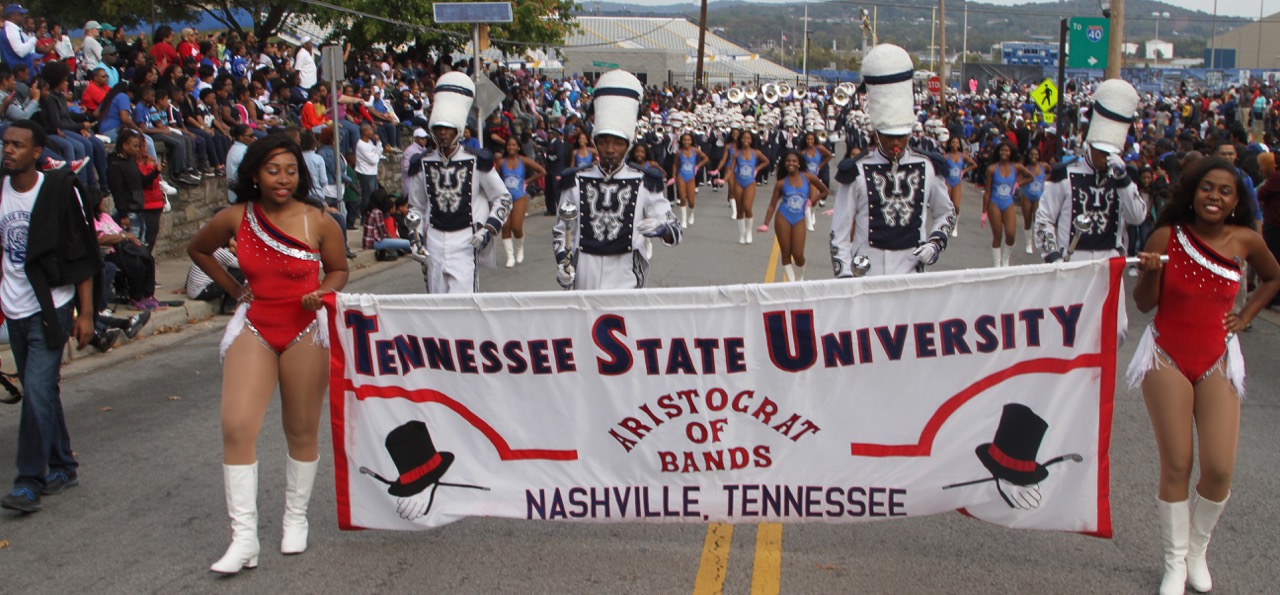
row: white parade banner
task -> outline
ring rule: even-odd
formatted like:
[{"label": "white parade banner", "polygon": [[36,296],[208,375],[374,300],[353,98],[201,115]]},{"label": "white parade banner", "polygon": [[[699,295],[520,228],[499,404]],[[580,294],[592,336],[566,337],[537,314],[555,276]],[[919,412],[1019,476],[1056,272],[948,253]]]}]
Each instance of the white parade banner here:
[{"label": "white parade banner", "polygon": [[331,404],[339,527],[423,530],[470,516],[605,522],[851,522],[956,512],[1010,527],[1069,531],[1110,537],[1109,450],[1123,260],[796,283],[631,291],[405,296],[345,294],[330,296]]}]

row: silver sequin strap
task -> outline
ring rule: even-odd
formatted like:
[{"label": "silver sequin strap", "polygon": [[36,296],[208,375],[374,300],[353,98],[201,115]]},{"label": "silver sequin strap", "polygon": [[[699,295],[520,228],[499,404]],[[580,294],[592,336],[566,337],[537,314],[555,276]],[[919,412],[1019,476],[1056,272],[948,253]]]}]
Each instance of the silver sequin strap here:
[{"label": "silver sequin strap", "polygon": [[1230,269],[1216,262],[1204,255],[1198,247],[1194,245],[1190,239],[1186,236],[1182,226],[1176,226],[1176,236],[1182,248],[1190,257],[1193,261],[1214,274],[1236,283],[1240,282],[1242,278],[1241,272]]},{"label": "silver sequin strap", "polygon": [[291,247],[280,242],[262,227],[254,212],[254,207],[251,205],[246,208],[245,213],[251,229],[257,237],[270,247],[286,255],[302,260],[306,260],[319,262],[321,260],[319,252],[312,252]]}]

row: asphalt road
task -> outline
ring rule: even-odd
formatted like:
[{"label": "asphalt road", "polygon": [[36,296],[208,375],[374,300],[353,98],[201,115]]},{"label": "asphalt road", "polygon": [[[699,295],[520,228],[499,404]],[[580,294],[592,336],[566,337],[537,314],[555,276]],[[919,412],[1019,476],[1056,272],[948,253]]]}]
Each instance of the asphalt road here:
[{"label": "asphalt road", "polygon": [[[235,592],[688,593],[695,590],[708,538],[707,526],[599,525],[470,519],[428,532],[340,532],[336,526],[328,421],[322,421],[322,463],[312,504],[310,550],[287,558],[278,553],[285,451],[277,403],[272,405],[260,444],[261,567],[226,579],[206,570],[224,551],[230,536],[221,483],[217,344],[225,317],[129,345],[105,356],[81,359],[64,369],[63,394],[82,484],[62,495],[45,497],[45,511],[27,516],[0,511],[0,592]],[[757,573],[757,537],[778,537],[747,524],[714,534],[729,555],[721,577],[709,577],[726,592],[851,593],[1016,592],[1149,593],[1157,589],[1161,568],[1155,509],[1156,453],[1141,396],[1120,384],[1115,400],[1111,486],[1115,538],[1107,540],[1070,534],[1009,530],[954,514],[870,524],[782,526],[779,571],[772,581]],[[1210,546],[1216,593],[1272,593],[1280,566],[1275,537],[1280,511],[1268,494],[1280,493],[1279,375],[1272,359],[1279,346],[1277,317],[1267,314],[1242,339],[1250,371],[1233,497]],[[740,246],[722,194],[703,190],[697,220],[680,248],[656,247],[650,282],[659,287],[763,281],[772,237],[759,233],[751,246]],[[531,238],[525,263],[513,270],[484,271],[480,287],[488,291],[555,291],[548,218],[534,213],[525,225]],[[977,225],[978,194],[970,189],[960,232],[938,266],[944,269],[990,266],[989,233]],[[408,293],[422,290],[417,266],[405,261],[375,268],[348,286],[355,292]],[[808,243],[809,279],[831,277],[826,242],[830,219],[822,216]],[[12,472],[19,408],[0,405],[0,470]],[[1131,338],[1148,319],[1131,309]],[[762,217],[770,188],[760,188],[756,218]],[[1121,369],[1128,363],[1134,340],[1120,354]],[[1035,261],[1018,250],[1014,264]]]}]

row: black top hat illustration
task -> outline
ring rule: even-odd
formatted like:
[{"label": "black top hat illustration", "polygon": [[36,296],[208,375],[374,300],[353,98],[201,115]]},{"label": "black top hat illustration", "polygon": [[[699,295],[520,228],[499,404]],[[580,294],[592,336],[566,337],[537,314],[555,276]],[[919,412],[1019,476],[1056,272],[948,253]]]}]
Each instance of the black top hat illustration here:
[{"label": "black top hat illustration", "polygon": [[437,451],[425,423],[421,421],[410,421],[394,429],[386,436],[385,445],[399,472],[399,477],[389,485],[388,493],[399,498],[418,494],[431,485],[437,483],[454,461],[454,453]]},{"label": "black top hat illustration", "polygon": [[1016,485],[1024,486],[1039,483],[1048,476],[1048,469],[1036,460],[1041,443],[1048,427],[1047,423],[1027,406],[1015,403],[1005,405],[993,442],[979,445],[976,449],[976,453],[981,462],[995,477]]}]

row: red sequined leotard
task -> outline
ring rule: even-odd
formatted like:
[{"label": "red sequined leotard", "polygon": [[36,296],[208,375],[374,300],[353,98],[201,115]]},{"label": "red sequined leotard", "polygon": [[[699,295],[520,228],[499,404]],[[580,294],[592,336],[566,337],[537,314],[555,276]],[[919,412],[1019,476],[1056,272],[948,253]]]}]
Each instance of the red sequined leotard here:
[{"label": "red sequined leotard", "polygon": [[1191,383],[1196,384],[1219,366],[1227,351],[1228,333],[1223,324],[1223,317],[1232,310],[1239,288],[1241,277],[1240,267],[1234,261],[1219,254],[1183,226],[1174,226],[1166,250],[1169,260],[1163,272],[1159,305],[1153,322],[1155,346]]},{"label": "red sequined leotard", "polygon": [[279,355],[314,329],[317,324],[317,314],[302,307],[302,296],[315,290],[320,286],[320,254],[306,243],[286,234],[274,226],[261,212],[255,203],[247,206],[237,234],[237,257],[253,295],[253,301],[249,304],[245,326],[267,346]]}]

